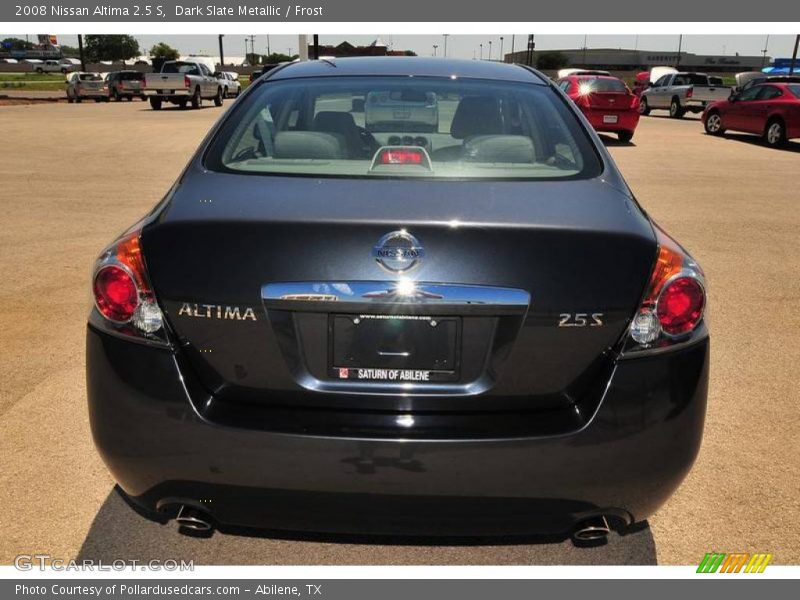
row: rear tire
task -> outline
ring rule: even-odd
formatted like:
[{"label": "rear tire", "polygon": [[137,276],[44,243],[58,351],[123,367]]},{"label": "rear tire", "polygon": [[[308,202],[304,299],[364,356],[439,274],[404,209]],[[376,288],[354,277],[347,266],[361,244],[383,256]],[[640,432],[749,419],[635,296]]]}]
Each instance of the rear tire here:
[{"label": "rear tire", "polygon": [[116,89],[113,89],[111,94],[111,98],[116,102],[120,102],[122,98],[121,97]]},{"label": "rear tire", "polygon": [[784,146],[787,141],[785,123],[779,118],[772,118],[767,124],[763,136],[764,142],[770,147],[776,148]]},{"label": "rear tire", "polygon": [[202,99],[200,89],[199,87],[196,87],[194,92],[191,98],[191,104],[193,109],[199,109],[202,105]]},{"label": "rear tire", "polygon": [[82,98],[80,96],[76,96],[75,98],[75,102],[78,103],[82,103]]},{"label": "rear tire", "polygon": [[224,99],[223,91],[221,87],[218,87],[216,96],[214,98],[214,104],[216,107],[220,107],[223,105]]},{"label": "rear tire", "polygon": [[619,141],[625,143],[629,143],[632,139],[634,135],[634,131],[629,131],[625,130],[627,131],[622,131],[618,132],[618,137]]},{"label": "rear tire", "polygon": [[678,98],[673,98],[670,105],[669,113],[671,118],[680,119],[684,116],[686,110],[681,107],[680,102]]},{"label": "rear tire", "polygon": [[640,115],[646,116],[650,114],[651,110],[648,103],[647,98],[641,98],[640,102],[639,111]]},{"label": "rear tire", "polygon": [[151,107],[154,110],[161,110],[162,106],[162,102],[161,98],[156,97],[152,97],[149,99]]},{"label": "rear tire", "polygon": [[722,122],[721,116],[718,111],[714,111],[709,113],[705,120],[704,127],[707,134],[712,135],[721,136],[725,131]]}]

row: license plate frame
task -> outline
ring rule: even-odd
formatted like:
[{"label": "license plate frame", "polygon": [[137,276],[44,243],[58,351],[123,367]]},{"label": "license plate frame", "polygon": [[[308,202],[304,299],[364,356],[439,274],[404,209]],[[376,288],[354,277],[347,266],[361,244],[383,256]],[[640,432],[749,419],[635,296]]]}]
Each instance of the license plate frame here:
[{"label": "license plate frame", "polygon": [[463,323],[461,317],[442,317],[422,315],[390,315],[340,314],[334,313],[329,315],[328,340],[328,369],[330,378],[340,381],[353,381],[400,384],[457,381],[459,377]]},{"label": "license plate frame", "polygon": [[606,124],[618,124],[619,120],[619,119],[618,115],[603,115],[603,123]]}]

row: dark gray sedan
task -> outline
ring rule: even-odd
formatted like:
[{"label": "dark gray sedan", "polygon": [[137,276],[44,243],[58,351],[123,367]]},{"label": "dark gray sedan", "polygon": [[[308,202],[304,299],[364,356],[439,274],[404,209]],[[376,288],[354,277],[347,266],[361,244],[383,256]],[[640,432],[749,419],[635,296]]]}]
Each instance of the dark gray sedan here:
[{"label": "dark gray sedan", "polygon": [[562,534],[593,541],[647,518],[671,496],[689,470],[701,444],[707,389],[710,338],[703,318],[706,299],[703,272],[689,254],[652,221],[636,201],[599,139],[569,99],[543,75],[524,66],[473,61],[390,57],[312,61],[281,66],[253,83],[210,133],[173,187],[151,213],[110,245],[97,260],[87,338],[87,383],[92,430],[99,451],[130,502],[159,520],[175,518],[188,531],[247,527],[330,532],[425,535]]}]

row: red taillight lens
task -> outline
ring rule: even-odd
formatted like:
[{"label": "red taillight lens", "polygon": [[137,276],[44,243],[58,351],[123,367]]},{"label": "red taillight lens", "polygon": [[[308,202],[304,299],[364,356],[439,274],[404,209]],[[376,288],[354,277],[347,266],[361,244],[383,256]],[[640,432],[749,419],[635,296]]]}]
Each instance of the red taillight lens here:
[{"label": "red taillight lens", "polygon": [[191,87],[191,83],[190,79],[188,75],[185,75],[184,80],[184,87],[189,88]]},{"label": "red taillight lens", "polygon": [[703,273],[695,261],[671,238],[656,225],[655,230],[658,243],[658,253],[643,301],[632,321],[630,329],[630,337],[641,347],[646,348],[657,342],[659,346],[671,344],[671,338],[692,332],[702,320],[706,302]]},{"label": "red taillight lens", "polygon": [[101,268],[95,275],[93,289],[97,308],[104,317],[118,323],[126,323],[132,318],[139,303],[139,295],[136,283],[130,273],[122,267],[110,265]]},{"label": "red taillight lens", "polygon": [[703,288],[697,280],[691,277],[679,277],[670,282],[662,291],[658,300],[656,311],[662,330],[669,335],[678,335],[693,330],[702,316],[705,303],[705,294]]},{"label": "red taillight lens", "polygon": [[382,152],[379,161],[382,164],[422,164],[424,160],[424,156],[423,152],[418,150],[398,149],[391,150],[387,149]]},{"label": "red taillight lens", "polygon": [[125,234],[100,256],[96,265],[93,283],[93,292],[97,310],[107,321],[102,325],[117,332],[154,342],[168,344],[163,325],[163,315],[150,285],[140,244],[141,229],[137,226]]},{"label": "red taillight lens", "polygon": [[686,92],[686,96],[687,98],[691,98],[693,95],[693,88],[689,87]]}]

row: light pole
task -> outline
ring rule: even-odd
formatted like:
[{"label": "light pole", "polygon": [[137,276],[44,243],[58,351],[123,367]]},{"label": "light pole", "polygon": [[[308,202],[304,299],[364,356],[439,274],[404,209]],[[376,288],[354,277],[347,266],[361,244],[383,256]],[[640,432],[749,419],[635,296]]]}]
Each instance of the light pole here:
[{"label": "light pole", "polygon": [[794,74],[796,68],[798,49],[800,46],[800,34],[797,34],[793,52],[792,60],[791,61],[789,74],[790,76]]},{"label": "light pole", "polygon": [[480,60],[483,60],[483,44],[481,43],[479,44],[480,48]]},{"label": "light pole", "polygon": [[491,60],[492,58],[492,43],[491,39],[488,43],[489,47],[489,51],[488,60]]},{"label": "light pole", "polygon": [[768,47],[770,36],[771,35],[767,34],[765,42],[765,46],[762,52],[763,53],[762,64],[762,70],[766,65],[766,56],[768,51]]},{"label": "light pole", "polygon": [[447,39],[449,35],[450,34],[443,34],[443,41],[444,39],[443,46],[443,56],[447,58]]},{"label": "light pole", "polygon": [[584,35],[583,50],[583,62],[584,68],[586,65],[586,57],[587,47],[588,35],[586,34]]},{"label": "light pole", "polygon": [[433,56],[436,57],[437,55],[437,50],[438,46],[437,44],[433,44]]},{"label": "light pole", "polygon": [[224,61],[223,40],[224,34],[219,34],[218,38],[219,44],[220,61],[221,69],[224,69]]},{"label": "light pole", "polygon": [[677,57],[676,68],[680,67],[681,54],[682,46],[682,34],[680,34],[679,39],[678,52]]},{"label": "light pole", "polygon": [[504,60],[503,52],[504,38],[503,36],[500,36],[500,61],[503,62]]}]

